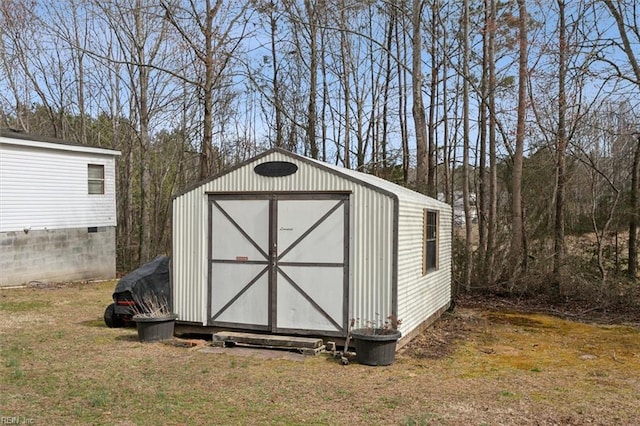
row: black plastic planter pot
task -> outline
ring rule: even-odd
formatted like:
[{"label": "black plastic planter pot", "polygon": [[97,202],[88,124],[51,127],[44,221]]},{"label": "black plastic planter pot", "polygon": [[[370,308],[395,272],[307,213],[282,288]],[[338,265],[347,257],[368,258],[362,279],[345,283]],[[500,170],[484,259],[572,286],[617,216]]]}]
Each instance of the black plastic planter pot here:
[{"label": "black plastic planter pot", "polygon": [[357,329],[352,331],[351,335],[355,343],[356,355],[356,359],[359,363],[372,366],[384,366],[392,364],[395,358],[396,345],[401,336],[400,332],[396,331],[386,334],[374,334],[382,331],[378,329]]},{"label": "black plastic planter pot", "polygon": [[175,321],[178,317],[176,313],[169,316],[163,317],[142,317],[134,316],[134,320],[136,323],[139,341],[143,342],[151,342],[171,339],[173,337]]}]

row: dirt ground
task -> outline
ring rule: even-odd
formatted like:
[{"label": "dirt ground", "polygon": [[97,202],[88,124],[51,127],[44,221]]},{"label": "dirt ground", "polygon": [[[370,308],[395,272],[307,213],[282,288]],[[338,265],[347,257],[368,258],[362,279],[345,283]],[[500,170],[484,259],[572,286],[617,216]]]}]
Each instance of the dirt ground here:
[{"label": "dirt ground", "polygon": [[485,425],[640,425],[640,323],[629,312],[619,318],[565,306],[552,308],[516,300],[476,297],[459,300],[455,311],[444,314],[440,320],[397,353],[395,362],[389,367],[370,367],[353,363],[344,367],[329,355],[276,357],[213,350],[203,345],[144,344],[137,341],[136,329],[108,329],[101,319],[115,283],[101,283],[0,290],[0,418],[16,418],[23,424],[105,424],[132,425],[161,424],[220,424]]}]

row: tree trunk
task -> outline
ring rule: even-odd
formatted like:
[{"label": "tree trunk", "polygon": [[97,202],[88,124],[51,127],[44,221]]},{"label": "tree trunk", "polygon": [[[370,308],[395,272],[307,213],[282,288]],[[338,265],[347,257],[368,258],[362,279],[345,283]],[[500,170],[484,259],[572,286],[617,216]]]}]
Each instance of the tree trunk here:
[{"label": "tree trunk", "polygon": [[449,144],[449,133],[448,88],[448,72],[447,45],[447,28],[443,25],[441,38],[443,47],[442,58],[442,104],[443,116],[442,120],[443,132],[443,144],[444,166],[443,170],[444,192],[444,201],[448,204],[453,204],[453,181],[451,172],[452,168],[451,159],[451,148]]},{"label": "tree trunk", "polygon": [[428,164],[427,187],[426,194],[434,198],[437,198],[437,164],[436,121],[438,83],[438,75],[439,71],[438,62],[438,47],[439,35],[438,28],[439,24],[438,15],[439,1],[435,0],[431,6],[431,41],[430,45],[431,67],[430,95],[429,110],[428,135]]},{"label": "tree trunk", "polygon": [[462,111],[463,129],[463,177],[463,203],[465,219],[466,240],[465,243],[464,268],[463,278],[465,287],[467,291],[471,291],[472,251],[471,243],[472,239],[472,228],[470,198],[470,179],[469,152],[470,148],[469,107],[469,61],[470,53],[468,32],[469,30],[469,7],[468,0],[463,0],[463,7],[462,29],[463,47],[463,73],[462,77],[463,85],[462,101],[463,103]]},{"label": "tree trunk", "polygon": [[498,166],[496,148],[497,141],[496,126],[496,117],[495,92],[496,88],[495,45],[496,23],[497,8],[495,0],[489,0],[490,12],[488,46],[487,52],[488,58],[488,108],[489,112],[488,121],[489,165],[490,172],[489,181],[489,207],[487,223],[487,250],[486,254],[487,274],[486,279],[489,286],[493,285],[495,281],[494,266],[495,264],[498,214],[497,209],[497,188],[498,184],[497,173]]},{"label": "tree trunk", "polygon": [[518,20],[519,63],[518,68],[518,91],[517,122],[515,148],[513,160],[512,179],[512,225],[511,248],[511,278],[513,279],[522,272],[524,265],[524,230],[522,200],[522,182],[526,111],[527,89],[527,52],[528,48],[527,31],[527,21],[526,0],[518,0],[519,15]]},{"label": "tree trunk", "polygon": [[[407,54],[406,31],[400,31],[401,25],[396,25],[395,35],[396,35],[397,56],[399,59],[397,62],[398,88],[398,99],[399,123],[402,146],[402,159],[403,181],[406,185],[409,181],[410,153],[408,138],[407,109],[408,111],[407,76],[407,70],[402,64],[406,62]],[[393,9],[394,19],[398,20],[398,16],[395,6]]]},{"label": "tree trunk", "polygon": [[204,61],[205,75],[202,90],[202,94],[204,98],[203,107],[203,134],[201,150],[200,177],[201,180],[206,179],[213,171],[213,165],[214,161],[213,154],[213,105],[214,71],[213,30],[213,21],[214,13],[211,7],[210,0],[206,0],[205,20],[203,32],[205,44],[205,54]]},{"label": "tree trunk", "polygon": [[275,112],[275,147],[283,147],[283,133],[282,104],[280,93],[280,84],[278,70],[279,63],[278,60],[276,47],[277,23],[277,19],[274,12],[272,10],[269,15],[270,21],[271,51],[271,59],[273,76],[272,79],[273,100]]},{"label": "tree trunk", "polygon": [[317,116],[316,107],[317,85],[317,70],[318,66],[317,55],[317,29],[315,8],[309,0],[305,0],[304,4],[309,21],[310,51],[310,62],[309,99],[307,111],[308,118],[307,123],[307,137],[309,145],[311,158],[318,159],[319,152],[316,139],[316,120]]},{"label": "tree trunk", "polygon": [[[74,2],[71,6],[72,10],[72,14],[74,38],[77,48],[74,53],[76,74],[77,95],[80,129],[79,141],[83,144],[87,144],[87,115],[85,109],[85,87],[84,64],[84,49],[86,44],[80,38],[77,6]],[[84,35],[85,42],[87,38],[86,32]]]},{"label": "tree trunk", "polygon": [[146,64],[143,39],[144,35],[142,9],[142,4],[137,0],[134,12],[135,14],[136,57],[138,72],[138,83],[139,89],[138,100],[140,154],[138,167],[140,190],[140,204],[139,243],[138,257],[140,262],[147,262],[152,257],[153,237],[151,230],[151,204],[149,162],[149,152],[150,142],[149,127],[150,117],[148,101],[149,77],[149,69]]},{"label": "tree trunk", "polygon": [[383,90],[382,107],[382,132],[380,144],[380,152],[382,163],[382,168],[386,171],[387,165],[387,143],[389,128],[388,106],[390,101],[389,90],[390,86],[392,83],[392,58],[393,60],[392,48],[394,29],[396,22],[396,15],[394,11],[395,7],[390,5],[388,8],[388,24],[386,38],[386,48],[385,77]]},{"label": "tree trunk", "polygon": [[320,57],[321,61],[322,87],[323,91],[322,98],[321,123],[321,133],[322,161],[327,161],[327,144],[328,134],[327,111],[329,107],[329,101],[330,97],[329,92],[329,85],[327,79],[326,46],[324,29],[320,34],[321,46],[321,53]]},{"label": "tree trunk", "polygon": [[640,136],[637,136],[637,143],[634,155],[632,174],[632,179],[630,199],[631,211],[629,222],[628,259],[628,275],[630,279],[635,280],[637,277],[638,253],[637,233],[638,223],[638,217],[640,213],[639,191],[640,168]]},{"label": "tree trunk", "polygon": [[483,49],[482,60],[482,69],[480,87],[480,92],[481,102],[479,106],[479,135],[480,143],[477,193],[478,232],[479,240],[477,257],[479,260],[477,264],[477,276],[482,283],[486,283],[487,261],[486,263],[487,243],[486,239],[487,231],[487,203],[486,199],[488,191],[487,172],[486,157],[487,159],[487,128],[489,109],[488,111],[489,75],[489,44],[490,22],[491,18],[489,0],[484,0],[484,25],[482,35],[482,45]]},{"label": "tree trunk", "polygon": [[344,99],[344,156],[343,163],[345,168],[350,168],[350,157],[351,153],[350,142],[350,135],[351,131],[350,124],[350,117],[349,113],[350,109],[350,79],[349,50],[347,38],[347,27],[345,9],[341,7],[341,21],[340,42],[342,63]]},{"label": "tree trunk", "polygon": [[422,95],[422,36],[421,32],[422,14],[424,4],[424,0],[413,0],[412,7],[412,94],[413,99],[412,109],[416,138],[416,156],[417,160],[416,169],[416,186],[418,191],[422,193],[426,193],[426,189],[428,170],[428,163],[427,140],[426,121],[424,105]]},{"label": "tree trunk", "polygon": [[557,157],[556,172],[556,196],[555,203],[554,238],[553,276],[550,287],[551,297],[557,299],[560,295],[560,287],[562,280],[562,266],[565,255],[564,203],[566,182],[565,167],[566,148],[567,144],[566,135],[566,118],[567,108],[565,87],[566,81],[567,57],[567,49],[565,15],[565,0],[558,0],[559,14],[559,48],[558,81],[559,88],[558,97],[558,126],[556,138],[556,153]]}]

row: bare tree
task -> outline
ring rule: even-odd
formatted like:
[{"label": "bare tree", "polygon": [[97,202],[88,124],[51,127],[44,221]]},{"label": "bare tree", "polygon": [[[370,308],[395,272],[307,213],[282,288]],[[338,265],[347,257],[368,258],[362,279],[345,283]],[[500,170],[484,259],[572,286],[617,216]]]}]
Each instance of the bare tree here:
[{"label": "bare tree", "polygon": [[525,264],[524,243],[524,227],[522,201],[522,179],[525,133],[528,71],[527,54],[528,49],[527,26],[528,16],[526,6],[526,0],[518,0],[518,58],[518,97],[516,134],[512,173],[512,219],[511,256],[512,278],[521,271]]},{"label": "bare tree", "polygon": [[428,167],[428,160],[426,119],[422,91],[422,18],[424,6],[424,0],[412,0],[412,7],[411,21],[412,29],[412,66],[411,70],[412,86],[412,113],[413,117],[416,142],[416,186],[419,191],[425,193],[427,189]]},{"label": "bare tree", "polygon": [[351,168],[351,163],[350,159],[351,155],[351,143],[350,139],[351,129],[350,108],[351,98],[350,63],[349,59],[350,55],[350,48],[347,29],[347,21],[348,17],[345,8],[341,8],[339,25],[340,29],[340,48],[342,71],[343,75],[342,80],[342,85],[344,102],[343,111],[344,119],[344,136],[343,163],[346,168]]},{"label": "bare tree", "polygon": [[443,183],[444,201],[448,204],[453,204],[453,181],[452,177],[453,163],[452,158],[455,151],[455,144],[450,142],[449,99],[448,87],[449,71],[450,73],[448,55],[449,43],[447,27],[441,17],[444,12],[444,8],[439,17],[440,24],[442,28],[442,36],[441,38],[442,52],[440,52],[442,59],[441,76],[442,108],[443,158],[444,162],[443,173]]},{"label": "bare tree", "polygon": [[273,75],[273,81],[272,79],[273,88],[275,115],[275,147],[282,147],[284,134],[283,123],[282,103],[280,90],[279,67],[276,42],[278,20],[275,11],[273,11],[273,3],[271,3],[269,12],[270,28],[271,56]]},{"label": "bare tree", "polygon": [[[85,5],[74,0],[65,0],[43,6],[43,17],[41,25],[57,42],[58,51],[66,52],[65,68],[71,71],[73,77],[69,76],[64,79],[69,81],[65,90],[68,104],[67,110],[69,114],[77,113],[77,119],[79,123],[79,130],[71,123],[67,122],[69,118],[63,118],[64,122],[62,123],[63,133],[59,136],[69,139],[78,141],[87,144],[87,113],[86,109],[89,100],[86,96],[87,79],[85,75],[85,70],[88,59],[86,52],[88,48],[89,30],[90,22],[86,17],[87,10]],[[63,115],[64,109],[59,112]]]},{"label": "bare tree", "polygon": [[464,271],[463,275],[464,285],[468,292],[471,290],[472,257],[473,255],[471,243],[472,237],[472,227],[470,199],[470,161],[469,156],[470,146],[469,85],[470,77],[469,66],[470,50],[468,33],[469,31],[469,0],[464,0],[462,5],[463,9],[462,16],[462,30],[461,34],[462,42],[462,109],[463,143],[462,185],[464,214],[465,218],[465,231],[466,240],[464,258]]},{"label": "bare tree", "polygon": [[[615,164],[618,159],[613,157],[611,147],[612,141],[615,137],[615,130],[616,124],[612,122],[613,114],[597,111],[590,118],[590,122],[595,124],[596,119],[599,123],[592,126],[591,130],[583,135],[582,144],[573,144],[573,148],[577,152],[573,155],[584,165],[588,174],[590,194],[590,218],[596,241],[596,261],[600,276],[600,280],[603,288],[607,280],[608,269],[605,265],[604,247],[606,237],[613,224],[614,219],[618,211],[621,192],[616,176]],[[604,117],[595,117],[598,113]]]},{"label": "bare tree", "polygon": [[487,47],[487,63],[488,69],[487,86],[488,131],[489,157],[489,192],[487,226],[487,237],[486,260],[485,260],[487,271],[486,278],[489,285],[493,285],[495,277],[494,274],[495,264],[498,214],[497,210],[498,200],[497,189],[498,185],[497,172],[498,174],[497,151],[497,141],[496,128],[497,124],[496,111],[496,95],[497,85],[496,80],[495,49],[497,8],[495,0],[488,0],[488,5],[485,0],[485,7],[488,12],[487,23],[488,28]]},{"label": "bare tree", "polygon": [[218,156],[213,146],[214,122],[213,124],[215,90],[219,90],[227,74],[229,65],[235,57],[245,35],[248,22],[246,18],[247,5],[242,3],[238,9],[221,0],[205,0],[203,10],[196,0],[189,0],[187,8],[178,3],[164,0],[160,3],[166,14],[166,18],[180,35],[186,47],[192,51],[195,59],[204,69],[204,76],[198,75],[192,76],[183,74],[178,76],[201,91],[203,114],[200,174],[201,180],[218,171],[220,167]]},{"label": "bare tree", "polygon": [[[159,110],[162,100],[168,97],[168,77],[157,69],[168,68],[167,64],[169,59],[165,50],[168,25],[167,21],[159,18],[159,8],[142,0],[131,0],[131,2],[121,3],[100,2],[96,5],[115,36],[118,49],[125,57],[127,86],[130,96],[130,115],[136,118],[138,144],[140,149],[136,164],[131,164],[138,174],[136,178],[140,200],[139,205],[139,218],[137,223],[138,261],[145,262],[157,254],[157,234],[152,228],[152,208],[150,162],[151,158],[152,123]],[[114,57],[110,57],[111,62],[122,61]]]},{"label": "bare tree", "polygon": [[[634,46],[640,41],[640,25],[638,21],[637,10],[638,6],[637,1],[627,2],[615,2],[611,0],[602,0],[614,20],[621,40],[614,42],[616,47],[624,53],[627,58],[630,70],[628,74],[623,72],[615,62],[604,57],[602,59],[610,63],[617,72],[618,77],[635,85],[636,89],[640,89],[640,65],[638,61],[637,50]],[[631,215],[629,221],[629,259],[628,276],[633,279],[637,279],[638,250],[637,245],[638,198],[640,198],[637,179],[637,161],[639,146],[634,155],[634,161],[633,169],[636,180],[632,183],[631,196]]]},{"label": "bare tree", "polygon": [[396,26],[395,37],[397,64],[398,106],[399,118],[400,136],[402,148],[402,158],[403,180],[405,184],[409,182],[410,156],[408,121],[408,74],[407,69],[403,65],[407,60],[408,55],[407,48],[406,32],[403,29],[402,23],[406,21],[406,15],[400,12],[397,7],[392,8],[393,18],[400,22]]},{"label": "bare tree", "polygon": [[635,136],[637,141],[634,152],[632,170],[632,179],[630,191],[630,210],[629,229],[628,252],[628,276],[632,279],[636,279],[637,275],[638,253],[638,245],[637,238],[640,210],[640,135],[636,132]]},{"label": "bare tree", "polygon": [[308,18],[309,44],[309,97],[307,111],[307,137],[309,145],[311,157],[318,160],[319,151],[316,138],[317,116],[317,109],[316,105],[317,99],[318,75],[318,40],[317,9],[317,5],[311,3],[310,0],[305,0],[304,3],[306,14]]},{"label": "bare tree", "polygon": [[388,165],[387,161],[388,145],[389,122],[390,87],[393,82],[393,46],[394,34],[397,24],[397,15],[394,4],[389,4],[387,7],[387,21],[385,63],[385,71],[384,84],[382,98],[382,135],[379,148],[374,151],[374,161],[376,164],[380,157],[382,168],[386,169]]},{"label": "bare tree", "polygon": [[[25,131],[34,132],[64,138],[63,118],[66,111],[65,66],[66,58],[61,57],[63,53],[46,49],[47,40],[44,34],[38,32],[39,25],[23,25],[27,22],[40,23],[40,17],[27,1],[8,1],[0,3],[0,21],[3,25],[2,35],[3,55],[7,76],[16,98],[16,110],[22,109],[23,114],[18,114],[17,121]],[[46,113],[47,123],[31,123],[28,118],[30,114],[29,107],[39,104]]]},{"label": "bare tree", "polygon": [[557,0],[559,14],[558,33],[559,37],[558,78],[558,122],[556,142],[556,154],[557,158],[556,169],[556,191],[554,225],[554,245],[553,278],[551,282],[551,292],[553,297],[558,298],[560,294],[560,284],[562,280],[562,266],[565,255],[565,231],[564,227],[565,221],[564,215],[565,203],[566,171],[566,149],[567,145],[566,124],[567,102],[565,89],[567,69],[567,54],[568,46],[566,37],[565,6],[565,0]]},{"label": "bare tree", "polygon": [[440,5],[438,0],[434,0],[431,5],[430,45],[429,50],[429,54],[431,58],[430,83],[430,95],[428,121],[428,132],[427,137],[428,141],[427,156],[427,183],[426,194],[432,197],[437,197],[437,162],[436,164],[437,157],[436,153],[437,147],[436,139],[437,135],[436,129],[437,125],[438,93],[438,79],[440,68],[438,53],[440,39],[439,22],[439,13]]}]

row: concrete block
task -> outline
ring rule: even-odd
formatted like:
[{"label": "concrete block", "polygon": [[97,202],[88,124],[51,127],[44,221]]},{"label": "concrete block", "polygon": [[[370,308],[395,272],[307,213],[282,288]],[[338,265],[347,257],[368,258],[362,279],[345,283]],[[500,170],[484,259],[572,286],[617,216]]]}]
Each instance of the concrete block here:
[{"label": "concrete block", "polygon": [[31,231],[27,234],[15,233],[0,233],[0,244],[3,248],[0,263],[2,270],[0,277],[0,286],[19,285],[33,280],[42,281],[67,281],[93,279],[111,279],[115,277],[115,227],[105,227],[103,232],[89,234],[86,228],[75,228],[71,229]]}]

